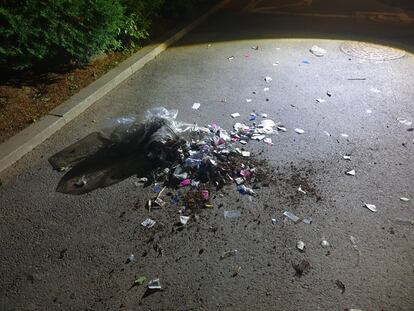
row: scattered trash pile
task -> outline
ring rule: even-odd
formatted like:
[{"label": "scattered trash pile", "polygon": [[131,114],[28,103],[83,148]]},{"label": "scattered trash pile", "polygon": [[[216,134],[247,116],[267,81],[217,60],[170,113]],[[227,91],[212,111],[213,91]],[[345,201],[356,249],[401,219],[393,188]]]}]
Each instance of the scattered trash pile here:
[{"label": "scattered trash pile", "polygon": [[[237,122],[230,133],[213,123],[205,127],[177,121],[178,110],[169,110],[162,107],[148,110],[141,122],[135,117],[124,117],[116,119],[111,126],[98,133],[93,133],[82,140],[66,148],[49,159],[53,167],[61,171],[69,170],[60,183],[57,190],[64,193],[81,194],[91,191],[99,187],[104,187],[133,175],[139,177],[138,182],[148,186],[152,185],[154,192],[159,194],[148,202],[148,209],[163,207],[168,203],[175,204],[179,202],[191,209],[207,208],[212,207],[209,201],[209,190],[222,188],[225,184],[236,184],[236,190],[242,194],[254,196],[256,191],[248,185],[254,184],[258,175],[265,173],[259,166],[264,163],[253,159],[249,151],[243,147],[251,140],[262,141],[268,145],[273,145],[270,136],[278,130],[284,130],[282,126],[277,127],[275,122],[262,115],[262,120],[248,125]],[[127,167],[132,169],[118,178],[111,175],[112,181],[105,177],[108,170],[113,173],[117,161],[124,169],[125,163],[135,163]],[[84,162],[103,163],[94,170]],[[249,120],[256,120],[256,114],[252,113]],[[99,141],[99,145],[91,142],[91,136],[95,141]],[[144,226],[152,226],[152,222],[145,222]],[[171,202],[166,202],[166,194]],[[166,187],[173,190],[165,192]],[[142,164],[137,166],[137,161]]]}]

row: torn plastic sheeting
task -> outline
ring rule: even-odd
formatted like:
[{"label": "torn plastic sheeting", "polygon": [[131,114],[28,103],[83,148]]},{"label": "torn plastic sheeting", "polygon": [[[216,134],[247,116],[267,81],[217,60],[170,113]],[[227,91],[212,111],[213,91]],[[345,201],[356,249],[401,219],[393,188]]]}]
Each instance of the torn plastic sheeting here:
[{"label": "torn plastic sheeting", "polygon": [[322,57],[322,56],[326,55],[327,51],[324,49],[316,45],[314,45],[310,48],[310,52],[316,56],[318,57]]},{"label": "torn plastic sheeting", "polygon": [[241,216],[241,212],[237,210],[232,210],[228,211],[225,211],[223,212],[224,218],[237,218]]}]

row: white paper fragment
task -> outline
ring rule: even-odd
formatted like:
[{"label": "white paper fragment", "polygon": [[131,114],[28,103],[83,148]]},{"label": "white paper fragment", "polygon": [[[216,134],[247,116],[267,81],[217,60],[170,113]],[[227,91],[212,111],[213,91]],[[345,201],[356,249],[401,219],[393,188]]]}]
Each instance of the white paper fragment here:
[{"label": "white paper fragment", "polygon": [[279,61],[275,61],[273,64],[273,66],[278,66],[279,65]]},{"label": "white paper fragment", "polygon": [[302,189],[301,186],[301,184],[298,188],[298,192],[300,192],[304,194],[307,194],[307,192]]},{"label": "white paper fragment", "polygon": [[298,249],[303,252],[305,248],[305,243],[303,241],[299,240],[296,245],[297,249]]},{"label": "white paper fragment", "polygon": [[306,132],[304,130],[299,128],[295,128],[295,132],[298,134],[302,134]]},{"label": "white paper fragment", "polygon": [[263,90],[265,92],[267,92],[271,89],[269,87],[265,87]]},{"label": "white paper fragment", "polygon": [[193,108],[191,109],[198,110],[201,104],[199,103],[193,103],[192,107]]},{"label": "white paper fragment", "polygon": [[262,141],[265,143],[269,145],[273,145],[272,140],[271,138],[266,138]]},{"label": "white paper fragment", "polygon": [[141,224],[143,226],[147,228],[149,228],[153,227],[156,223],[157,222],[149,218],[145,219]]},{"label": "white paper fragment", "polygon": [[268,83],[270,83],[272,80],[272,78],[268,76],[266,76],[264,80]]},{"label": "white paper fragment", "polygon": [[330,244],[327,240],[323,239],[320,244],[322,244],[320,245],[324,248],[326,248],[330,246]]},{"label": "white paper fragment", "polygon": [[375,205],[374,204],[370,204],[364,203],[364,206],[369,209],[369,210],[373,212],[377,212],[377,209]]},{"label": "white paper fragment", "polygon": [[234,58],[234,56],[230,56],[229,58],[228,56],[228,60],[233,60]]},{"label": "white paper fragment", "polygon": [[351,156],[349,155],[345,155],[344,154],[343,159],[350,161],[351,161]]},{"label": "white paper fragment", "polygon": [[243,157],[250,157],[250,152],[248,151],[242,151],[241,153]]},{"label": "white paper fragment", "polygon": [[252,140],[256,140],[260,141],[264,139],[266,136],[261,134],[253,134],[251,138]]},{"label": "white paper fragment", "polygon": [[324,134],[328,136],[332,136],[331,135],[329,132],[325,131],[324,130]]},{"label": "white paper fragment", "polygon": [[407,120],[403,118],[399,118],[401,117],[397,118],[397,122],[398,121],[402,124],[406,125],[407,126],[411,126],[412,122]]},{"label": "white paper fragment", "polygon": [[306,224],[311,224],[312,222],[312,218],[308,217],[310,218],[305,218],[301,221]]},{"label": "white paper fragment", "polygon": [[371,88],[370,91],[374,93],[381,93],[381,91],[379,89],[375,88]]},{"label": "white paper fragment", "polygon": [[278,221],[274,218],[271,219],[272,223],[272,224],[276,224],[277,222]]},{"label": "white paper fragment", "polygon": [[247,143],[247,141],[243,140],[238,141],[243,145],[246,145]]},{"label": "white paper fragment", "polygon": [[263,113],[261,115],[262,118],[266,118],[269,116],[267,114]]},{"label": "white paper fragment", "polygon": [[277,126],[277,129],[280,131],[285,132],[288,130],[283,126]]},{"label": "white paper fragment", "polygon": [[350,136],[348,134],[344,133],[342,133],[341,136],[345,138],[348,138]]},{"label": "white paper fragment", "polygon": [[315,98],[316,102],[321,103],[327,102],[325,101],[327,100],[320,98],[316,98],[316,100]]},{"label": "white paper fragment", "polygon": [[352,171],[348,171],[344,174],[351,176],[355,176],[355,170],[350,170]]},{"label": "white paper fragment", "polygon": [[147,286],[148,289],[154,290],[158,290],[162,289],[159,279],[152,279],[154,280],[150,280]]},{"label": "white paper fragment", "polygon": [[190,218],[189,216],[180,216],[180,220],[181,224],[186,225],[188,221]]},{"label": "white paper fragment", "polygon": [[320,57],[324,56],[327,52],[325,49],[321,48],[316,45],[314,45],[310,48],[310,52],[315,55],[315,56]]},{"label": "white paper fragment", "polygon": [[233,180],[235,181],[237,185],[239,185],[243,183],[244,183],[244,179],[242,177],[238,177]]},{"label": "white paper fragment", "polygon": [[373,113],[372,112],[372,110],[370,109],[366,109],[366,113],[369,114]]},{"label": "white paper fragment", "polygon": [[246,102],[248,103],[252,102],[252,99],[246,98]]},{"label": "white paper fragment", "polygon": [[283,215],[291,220],[295,223],[299,222],[300,220],[301,219],[292,213],[288,211],[285,211],[283,214]]},{"label": "white paper fragment", "polygon": [[406,202],[410,201],[410,199],[405,197],[401,197],[400,200],[404,202]]},{"label": "white paper fragment", "polygon": [[240,115],[238,112],[236,113],[231,114],[232,118],[240,117]]}]

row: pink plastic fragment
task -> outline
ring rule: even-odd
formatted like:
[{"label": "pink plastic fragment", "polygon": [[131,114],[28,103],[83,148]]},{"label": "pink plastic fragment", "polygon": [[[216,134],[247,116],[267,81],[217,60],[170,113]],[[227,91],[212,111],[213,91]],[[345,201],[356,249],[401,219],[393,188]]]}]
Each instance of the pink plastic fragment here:
[{"label": "pink plastic fragment", "polygon": [[180,182],[180,187],[185,187],[190,185],[191,184],[191,180],[189,179],[185,179]]},{"label": "pink plastic fragment", "polygon": [[203,190],[202,189],[201,194],[204,200],[208,200],[209,198],[209,191],[207,190]]},{"label": "pink plastic fragment", "polygon": [[248,170],[241,170],[240,173],[241,176],[245,177],[249,177],[251,174],[252,173]]}]

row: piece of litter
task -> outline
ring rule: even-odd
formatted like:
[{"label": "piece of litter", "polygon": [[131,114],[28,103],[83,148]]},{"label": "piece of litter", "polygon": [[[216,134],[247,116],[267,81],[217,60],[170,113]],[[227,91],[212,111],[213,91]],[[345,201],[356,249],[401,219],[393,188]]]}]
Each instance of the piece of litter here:
[{"label": "piece of litter", "polygon": [[180,187],[185,187],[191,185],[191,180],[189,179],[185,179],[180,182]]},{"label": "piece of litter", "polygon": [[240,117],[240,114],[238,113],[234,113],[230,115],[232,116],[231,117],[233,118]]},{"label": "piece of litter", "polygon": [[326,248],[330,246],[330,244],[327,240],[323,239],[320,244],[322,244],[320,245],[324,248]]},{"label": "piece of litter", "polygon": [[245,194],[253,196],[255,195],[255,193],[252,188],[247,187],[244,185],[241,185],[237,186],[237,191],[241,194],[245,195]]},{"label": "piece of litter", "polygon": [[156,198],[154,201],[154,203],[158,205],[160,207],[164,207],[166,203],[160,198]]},{"label": "piece of litter", "polygon": [[283,126],[277,126],[277,129],[280,131],[285,132],[288,130]]},{"label": "piece of litter", "polygon": [[153,290],[160,290],[162,288],[160,282],[161,281],[157,278],[158,279],[154,279],[148,282],[147,287],[148,289]]},{"label": "piece of litter", "polygon": [[246,102],[248,103],[252,102],[252,99],[246,98]]},{"label": "piece of litter", "polygon": [[266,137],[265,135],[257,134],[253,134],[251,138],[252,140],[256,140],[260,141],[264,139]]},{"label": "piece of litter", "polygon": [[332,95],[333,94],[329,91],[327,91],[326,94],[327,96],[331,97]]},{"label": "piece of litter", "polygon": [[201,105],[200,103],[193,103],[192,108],[192,109],[197,110],[198,110]]},{"label": "piece of litter", "polygon": [[340,280],[336,280],[335,282],[336,286],[340,289],[342,294],[345,292],[345,285]]},{"label": "piece of litter", "polygon": [[224,218],[237,218],[241,216],[241,212],[237,210],[231,210],[229,211],[224,211]]},{"label": "piece of litter", "polygon": [[332,136],[331,135],[329,132],[325,131],[324,130],[324,134],[328,136]]},{"label": "piece of litter", "polygon": [[266,118],[269,116],[267,114],[263,113],[261,115],[262,118]]},{"label": "piece of litter", "polygon": [[272,80],[272,78],[268,76],[266,76],[264,80],[268,83],[270,83]]},{"label": "piece of litter", "polygon": [[405,197],[401,197],[400,200],[404,202],[406,202],[410,201],[410,199]]},{"label": "piece of litter", "polygon": [[277,61],[273,63],[273,66],[278,66],[279,65],[279,61]]},{"label": "piece of litter", "polygon": [[350,170],[352,171],[348,171],[344,174],[351,176],[355,176],[355,170]]},{"label": "piece of litter", "polygon": [[396,222],[402,224],[407,224],[414,225],[414,219],[402,218],[396,218]]},{"label": "piece of litter", "polygon": [[241,145],[246,145],[247,143],[248,142],[244,140],[240,140],[239,143],[243,144]]},{"label": "piece of litter", "polygon": [[401,117],[397,118],[397,122],[398,121],[402,124],[406,125],[407,126],[411,126],[412,122],[407,120],[403,118],[399,118]]},{"label": "piece of litter", "polygon": [[372,112],[372,110],[370,109],[366,109],[366,113],[369,114],[373,113]]},{"label": "piece of litter", "polygon": [[298,249],[303,252],[305,248],[305,243],[303,241],[299,240],[296,245],[297,249]]},{"label": "piece of litter", "polygon": [[147,228],[149,228],[153,227],[156,223],[157,222],[149,218],[145,219],[141,224],[143,226]]},{"label": "piece of litter", "polygon": [[208,200],[209,198],[209,191],[207,190],[203,190],[202,189],[201,194],[204,200]]},{"label": "piece of litter", "polygon": [[295,128],[295,130],[294,131],[298,134],[302,134],[306,132],[304,130],[299,128]]},{"label": "piece of litter", "polygon": [[186,225],[188,221],[190,218],[189,216],[180,216],[180,221],[182,225]]},{"label": "piece of litter", "polygon": [[252,50],[259,50],[259,46],[254,46],[250,48],[254,49]]},{"label": "piece of litter", "polygon": [[269,87],[265,87],[263,90],[265,92],[267,92],[271,89]]},{"label": "piece of litter", "polygon": [[272,140],[271,138],[266,138],[262,141],[268,145],[273,145]]},{"label": "piece of litter", "polygon": [[379,89],[375,88],[371,88],[370,91],[374,93],[381,93],[381,91]]},{"label": "piece of litter", "polygon": [[243,157],[250,157],[250,152],[248,151],[242,151],[241,153]]},{"label": "piece of litter", "polygon": [[127,259],[126,262],[126,263],[130,263],[130,262],[134,261],[135,257],[134,254],[130,254]]},{"label": "piece of litter", "polygon": [[276,224],[277,222],[278,221],[274,218],[271,219],[272,223],[272,224]]},{"label": "piece of litter", "polygon": [[322,56],[326,55],[327,51],[326,50],[315,45],[314,45],[310,48],[310,52],[316,56],[318,57],[322,57]]},{"label": "piece of litter", "polygon": [[283,215],[291,220],[295,223],[298,223],[300,220],[301,219],[292,213],[288,211],[285,211],[283,214]]},{"label": "piece of litter", "polygon": [[311,224],[312,222],[312,218],[308,217],[310,218],[305,218],[301,221],[306,224]]},{"label": "piece of litter", "polygon": [[348,134],[344,133],[342,133],[341,136],[345,138],[348,138],[350,136]]},{"label": "piece of litter", "polygon": [[238,251],[236,250],[238,249],[234,249],[234,250],[224,252],[220,257],[221,260],[223,260],[223,259],[231,257],[236,256]]},{"label": "piece of litter", "polygon": [[238,177],[233,180],[235,181],[237,185],[239,185],[243,183],[244,183],[244,179],[242,177]]},{"label": "piece of litter", "polygon": [[343,159],[350,161],[351,161],[351,156],[349,155],[345,155],[344,154]]},{"label": "piece of litter", "polygon": [[310,64],[310,61],[306,60],[303,60],[302,63],[306,64]]},{"label": "piece of litter", "polygon": [[85,176],[82,176],[79,180],[75,182],[75,186],[80,187],[82,187],[86,185],[87,184],[87,180],[86,180]]},{"label": "piece of litter", "polygon": [[316,100],[315,98],[316,102],[321,103],[327,102],[325,101],[327,100],[320,98],[316,98]]},{"label": "piece of litter", "polygon": [[374,204],[370,204],[364,203],[364,206],[369,209],[369,210],[373,212],[377,212],[377,209],[375,205]]},{"label": "piece of litter", "polygon": [[229,58],[228,56],[228,60],[233,60],[234,58],[234,56],[230,56]]},{"label": "piece of litter", "polygon": [[147,280],[148,279],[144,276],[140,276],[142,277],[137,277],[139,278],[135,279],[133,285],[143,285]]},{"label": "piece of litter", "polygon": [[304,194],[307,194],[307,192],[302,189],[301,186],[301,184],[298,189],[298,191]]}]

